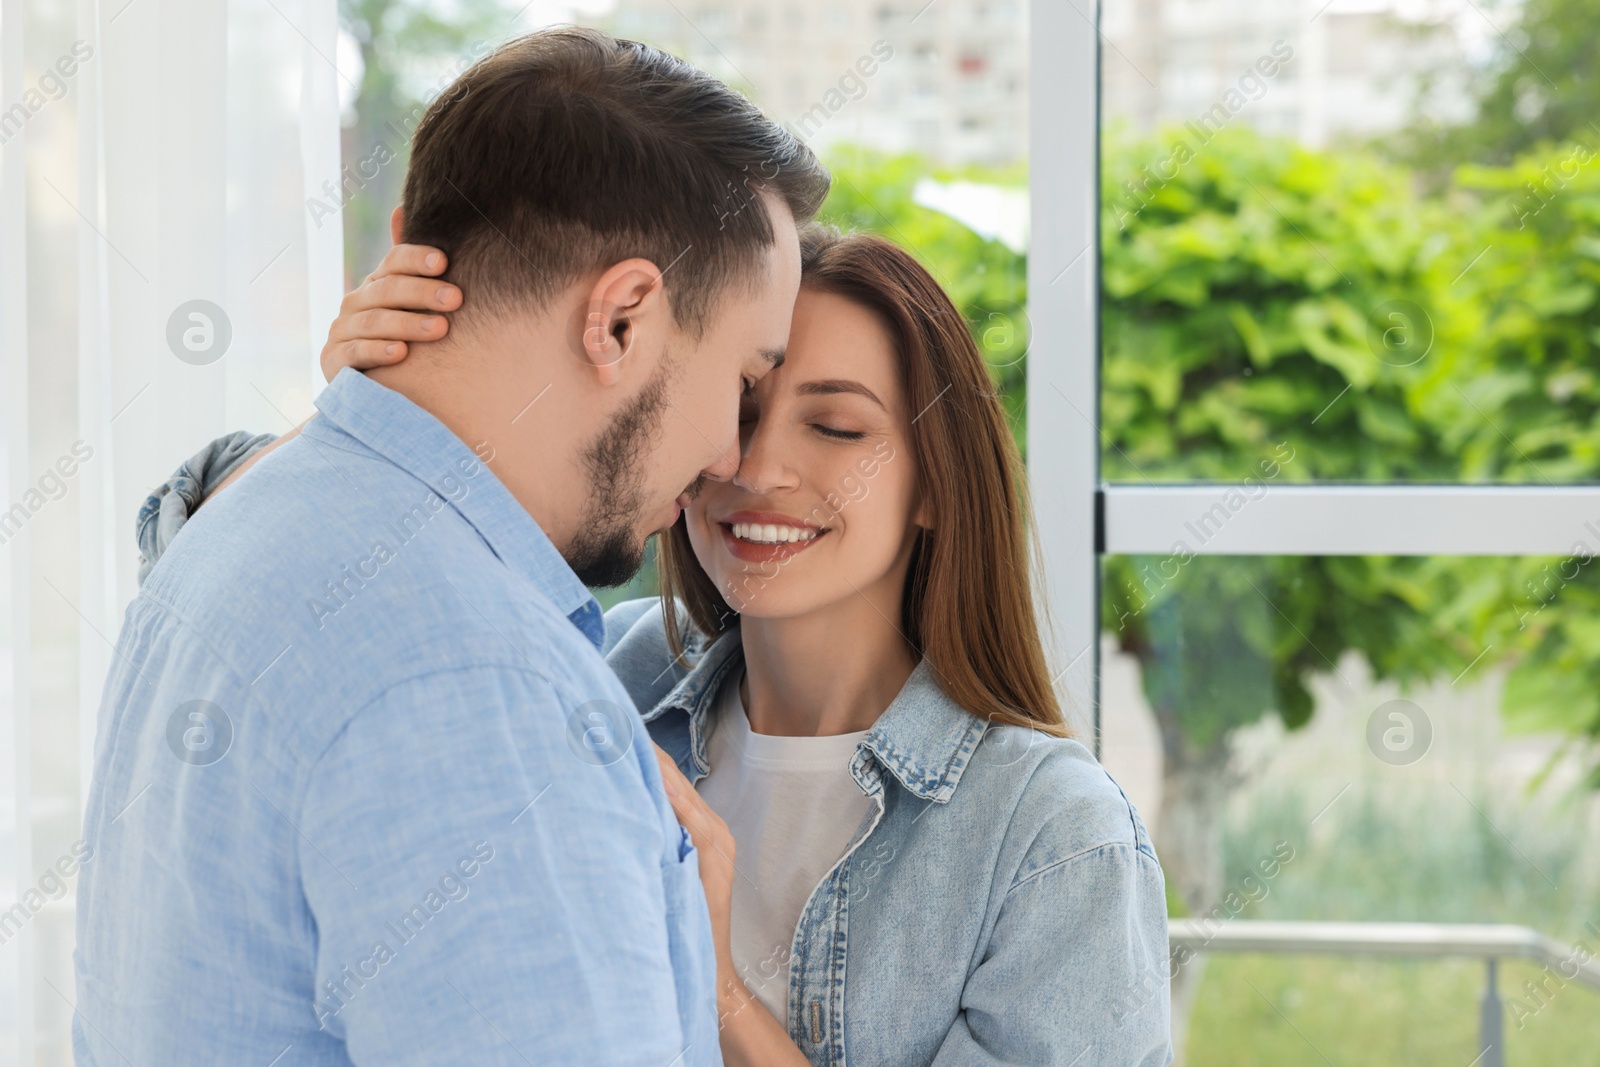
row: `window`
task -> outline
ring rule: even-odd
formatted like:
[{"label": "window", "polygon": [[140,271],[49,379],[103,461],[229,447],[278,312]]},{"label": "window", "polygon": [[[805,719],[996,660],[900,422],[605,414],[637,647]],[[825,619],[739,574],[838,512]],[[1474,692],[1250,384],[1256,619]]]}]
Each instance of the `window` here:
[{"label": "window", "polygon": [[[1209,914],[1281,842],[1295,853],[1231,918],[1520,924],[1570,949],[1585,937],[1596,883],[1600,652],[1587,635],[1600,533],[1600,450],[1591,446],[1600,398],[1600,274],[1585,251],[1600,198],[1600,133],[1575,118],[1592,107],[1556,64],[1567,26],[1514,26],[1552,10],[1460,4],[1294,6],[1105,0],[1097,84],[1092,43],[1073,48],[1074,13],[1032,8],[1031,36],[1054,42],[1056,63],[1033,69],[1033,107],[1050,109],[1060,149],[1035,147],[1030,164],[1035,217],[1030,255],[1029,463],[1070,683],[1093,720],[1106,764],[1142,806],[1166,868],[1175,914]],[[1448,1006],[1465,1063],[1482,1053],[1476,1010],[1486,977],[1481,959],[1419,962],[1214,953],[1204,977],[1179,970],[1193,1000],[1189,1062],[1297,1061],[1312,1047],[1331,1061],[1400,1061],[1399,1030]],[[1591,994],[1550,999],[1535,1029],[1524,982],[1540,969],[1506,961],[1498,980],[1510,1060],[1545,1060],[1596,1035]],[[1562,102],[1515,112],[1517,84]],[[1098,202],[1098,230],[1083,217],[1083,203]]]}]

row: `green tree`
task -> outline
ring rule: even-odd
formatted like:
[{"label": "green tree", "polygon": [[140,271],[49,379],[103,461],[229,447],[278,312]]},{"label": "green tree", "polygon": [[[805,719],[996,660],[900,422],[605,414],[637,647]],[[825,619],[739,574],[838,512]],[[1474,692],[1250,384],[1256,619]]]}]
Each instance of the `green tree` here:
[{"label": "green tree", "polygon": [[[412,135],[427,105],[467,65],[514,32],[515,7],[502,0],[464,0],[443,11],[420,0],[339,0],[340,26],[356,40],[363,68],[352,108],[354,121],[341,132],[343,166],[336,196],[326,193],[311,208],[319,224],[338,213],[344,224],[347,288],[375,267],[390,246],[389,215],[400,199]],[[417,71],[441,67],[442,75],[431,79],[418,76]]]},{"label": "green tree", "polygon": [[[1472,74],[1468,92],[1474,92],[1475,113],[1468,122],[1448,127],[1423,117],[1418,117],[1395,143],[1401,155],[1426,172],[1445,173],[1455,164],[1469,162],[1505,165],[1539,147],[1579,138],[1600,147],[1600,72],[1594,60],[1600,53],[1600,5],[1594,0],[1527,0],[1520,4],[1485,5],[1495,24],[1507,28],[1485,69]],[[1460,60],[1453,57],[1450,69],[1431,73],[1424,83],[1461,77]]]},{"label": "green tree", "polygon": [[[1117,174],[1172,173],[1172,137],[1106,144],[1102,411],[1109,481],[1196,479],[1226,482],[1320,481],[1575,482],[1600,472],[1600,385],[1593,358],[1600,339],[1600,170],[1571,148],[1507,167],[1466,169],[1440,199],[1414,195],[1407,173],[1356,153],[1323,154],[1240,130],[1216,137],[1156,187],[1121,186]],[[1177,545],[1169,557],[1109,559],[1104,624],[1141,663],[1143,684],[1162,730],[1170,804],[1157,818],[1165,865],[1189,908],[1209,906],[1217,888],[1213,841],[1229,732],[1271,710],[1295,728],[1311,715],[1308,676],[1330,670],[1346,649],[1361,652],[1379,678],[1413,681],[1461,669],[1483,652],[1514,667],[1505,710],[1513,721],[1600,737],[1600,652],[1584,602],[1594,589],[1577,580],[1600,545],[1600,535],[1552,578],[1547,561],[1358,558],[1187,561],[1196,545]],[[1552,173],[1559,180],[1535,196],[1527,187]],[[1242,692],[1240,678],[1262,680]]]},{"label": "green tree", "polygon": [[[1600,140],[1550,147],[1503,167],[1466,167],[1455,177],[1454,207],[1467,221],[1464,248],[1481,250],[1480,257],[1455,287],[1482,317],[1470,347],[1475,363],[1454,407],[1443,395],[1428,417],[1442,425],[1448,447],[1460,451],[1465,474],[1501,471],[1504,479],[1555,485],[1594,483],[1600,476],[1600,146]],[[1465,610],[1481,641],[1513,666],[1504,695],[1504,714],[1514,727],[1563,732],[1591,758],[1587,784],[1600,789],[1600,664],[1600,587],[1593,558],[1600,555],[1599,514],[1560,560],[1505,560],[1498,604]]]},{"label": "green tree", "polygon": [[995,240],[987,240],[943,213],[916,204],[912,195],[919,179],[966,180],[1021,188],[1026,176],[1020,169],[997,170],[979,167],[940,170],[914,155],[891,156],[865,150],[843,149],[827,160],[836,180],[820,215],[821,220],[848,229],[867,229],[884,235],[912,253],[934,275],[966,318],[972,334],[988,364],[1020,446],[1026,441],[1024,361],[1030,334],[1026,312],[1026,258]]}]

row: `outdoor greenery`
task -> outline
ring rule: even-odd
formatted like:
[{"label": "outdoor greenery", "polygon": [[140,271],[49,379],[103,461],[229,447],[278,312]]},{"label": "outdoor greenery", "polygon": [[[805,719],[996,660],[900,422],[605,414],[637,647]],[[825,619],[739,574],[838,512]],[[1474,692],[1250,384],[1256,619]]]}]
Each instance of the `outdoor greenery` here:
[{"label": "outdoor greenery", "polygon": [[413,133],[428,104],[466,67],[509,34],[515,28],[514,7],[501,0],[457,0],[446,7],[423,0],[339,0],[340,23],[358,46],[362,67],[354,105],[342,134],[343,170],[338,201],[324,196],[312,216],[318,225],[324,224],[324,212],[338,210],[344,224],[346,278],[350,288],[375,267],[390,245],[389,212],[399,202]]},{"label": "outdoor greenery", "polygon": [[[1302,749],[1294,766],[1272,766],[1248,793],[1235,798],[1222,822],[1226,883],[1253,896],[1243,918],[1351,921],[1501,922],[1532,925],[1566,945],[1597,945],[1596,865],[1585,807],[1550,794],[1530,800],[1462,777],[1459,792],[1437,778],[1417,777],[1418,768],[1384,768],[1356,782],[1328,809],[1332,788],[1306,771],[1321,756]],[[1479,960],[1237,955],[1207,956],[1187,1046],[1189,1066],[1324,1062],[1306,1044],[1338,1063],[1401,1063],[1458,1067],[1472,1061],[1486,966]],[[1505,1009],[1506,1062],[1518,1064],[1580,1062],[1600,1038],[1600,1019],[1590,990],[1552,980],[1533,963],[1502,959],[1496,984]],[[1257,863],[1278,842],[1288,843],[1294,855],[1269,882],[1259,878]]]},{"label": "outdoor greenery", "polygon": [[1462,72],[1458,57],[1450,57],[1454,67],[1425,72],[1424,92],[1464,73],[1470,74],[1476,114],[1470,122],[1447,126],[1419,113],[1397,138],[1386,139],[1381,147],[1430,176],[1448,173],[1454,165],[1464,162],[1503,164],[1539,146],[1600,134],[1600,77],[1593,60],[1600,48],[1600,26],[1594,0],[1478,0],[1472,6],[1506,30],[1485,70]]},{"label": "outdoor greenery", "polygon": [[[1286,1065],[1406,1064],[1412,1067],[1468,1067],[1478,1056],[1479,999],[1484,988],[1484,966],[1480,961],[1219,955],[1211,958],[1196,1002],[1185,1067],[1282,1067]],[[1592,992],[1571,986],[1560,991],[1543,1010],[1519,1027],[1507,1016],[1505,1027],[1505,1062],[1516,1066],[1591,1063],[1600,1036],[1600,1013],[1595,1013]],[[1549,980],[1537,965],[1514,960],[1501,963],[1498,984],[1503,998],[1521,989],[1524,983]]]}]

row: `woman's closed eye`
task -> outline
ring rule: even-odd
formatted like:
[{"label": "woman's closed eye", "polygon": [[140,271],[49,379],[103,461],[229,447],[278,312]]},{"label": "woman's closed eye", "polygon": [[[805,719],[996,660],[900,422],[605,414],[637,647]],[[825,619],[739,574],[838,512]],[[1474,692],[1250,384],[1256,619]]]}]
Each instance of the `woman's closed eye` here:
[{"label": "woman's closed eye", "polygon": [[813,428],[823,435],[832,439],[844,441],[859,441],[868,435],[864,432],[839,429],[818,423],[812,423]]}]

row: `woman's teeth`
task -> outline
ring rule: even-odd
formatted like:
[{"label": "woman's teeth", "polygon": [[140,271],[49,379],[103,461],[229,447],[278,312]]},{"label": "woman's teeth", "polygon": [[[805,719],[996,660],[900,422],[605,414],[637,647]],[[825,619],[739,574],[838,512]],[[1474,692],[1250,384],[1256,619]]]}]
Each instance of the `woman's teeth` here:
[{"label": "woman's teeth", "polygon": [[810,528],[801,528],[782,525],[743,523],[731,524],[732,533],[740,539],[753,542],[770,544],[809,541],[818,536],[821,531]]}]

